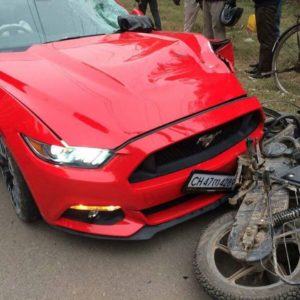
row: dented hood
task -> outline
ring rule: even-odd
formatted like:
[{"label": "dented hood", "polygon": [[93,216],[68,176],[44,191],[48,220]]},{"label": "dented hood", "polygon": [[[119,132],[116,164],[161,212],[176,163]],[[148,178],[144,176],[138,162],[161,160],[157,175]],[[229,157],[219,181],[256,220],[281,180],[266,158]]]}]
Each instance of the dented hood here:
[{"label": "dented hood", "polygon": [[53,131],[70,145],[108,148],[113,149],[133,137],[176,120],[245,94],[234,74],[227,67],[212,51],[207,40],[200,35],[167,33],[144,34],[138,33],[117,34],[85,38],[42,45],[36,45],[21,53],[0,53],[0,84],[33,112],[49,126]]}]

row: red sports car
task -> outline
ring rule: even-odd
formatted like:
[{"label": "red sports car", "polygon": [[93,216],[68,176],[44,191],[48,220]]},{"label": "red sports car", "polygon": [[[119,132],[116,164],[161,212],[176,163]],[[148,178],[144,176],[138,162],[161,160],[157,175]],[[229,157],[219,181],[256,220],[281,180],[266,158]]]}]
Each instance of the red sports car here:
[{"label": "red sports car", "polygon": [[223,203],[224,190],[230,189],[233,183],[237,156],[246,150],[245,138],[261,139],[264,118],[259,100],[247,96],[234,74],[231,44],[224,42],[211,42],[199,34],[191,34],[153,31],[148,33],[138,32],[121,32],[116,17],[129,13],[114,0],[1,0],[0,21],[0,162],[4,180],[10,194],[17,215],[24,221],[34,221],[40,216],[51,225],[72,232],[95,237],[130,239],[148,239],[157,232],[201,214]]}]

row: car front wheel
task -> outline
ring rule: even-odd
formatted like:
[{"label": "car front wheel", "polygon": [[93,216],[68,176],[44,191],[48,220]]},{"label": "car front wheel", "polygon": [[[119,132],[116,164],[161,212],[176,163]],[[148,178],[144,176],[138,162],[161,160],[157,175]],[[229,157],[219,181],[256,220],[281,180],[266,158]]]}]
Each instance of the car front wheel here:
[{"label": "car front wheel", "polygon": [[17,215],[22,221],[27,222],[32,222],[37,220],[40,218],[40,214],[29,189],[15,161],[1,138],[0,139],[0,165],[7,189],[10,195],[11,201],[13,205],[15,211]]}]

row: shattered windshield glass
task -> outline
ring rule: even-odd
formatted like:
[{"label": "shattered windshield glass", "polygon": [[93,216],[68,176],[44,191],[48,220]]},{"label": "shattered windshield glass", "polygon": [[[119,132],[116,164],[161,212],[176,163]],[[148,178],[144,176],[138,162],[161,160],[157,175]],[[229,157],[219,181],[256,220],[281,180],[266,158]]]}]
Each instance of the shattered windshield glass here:
[{"label": "shattered windshield glass", "polygon": [[113,0],[1,0],[0,19],[0,51],[14,51],[25,49],[34,44],[51,42],[66,39],[78,38],[86,36],[108,34],[116,32],[119,28],[117,17],[129,13]]}]

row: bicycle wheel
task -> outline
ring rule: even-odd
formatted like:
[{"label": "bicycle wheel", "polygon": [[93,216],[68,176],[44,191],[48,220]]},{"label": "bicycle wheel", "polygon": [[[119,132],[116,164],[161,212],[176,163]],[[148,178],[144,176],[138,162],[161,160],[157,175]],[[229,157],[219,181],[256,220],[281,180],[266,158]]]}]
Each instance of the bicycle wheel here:
[{"label": "bicycle wheel", "polygon": [[279,89],[285,93],[289,93],[300,97],[300,24],[293,27],[284,34],[279,41],[275,48],[273,59],[273,72],[276,85]]}]

